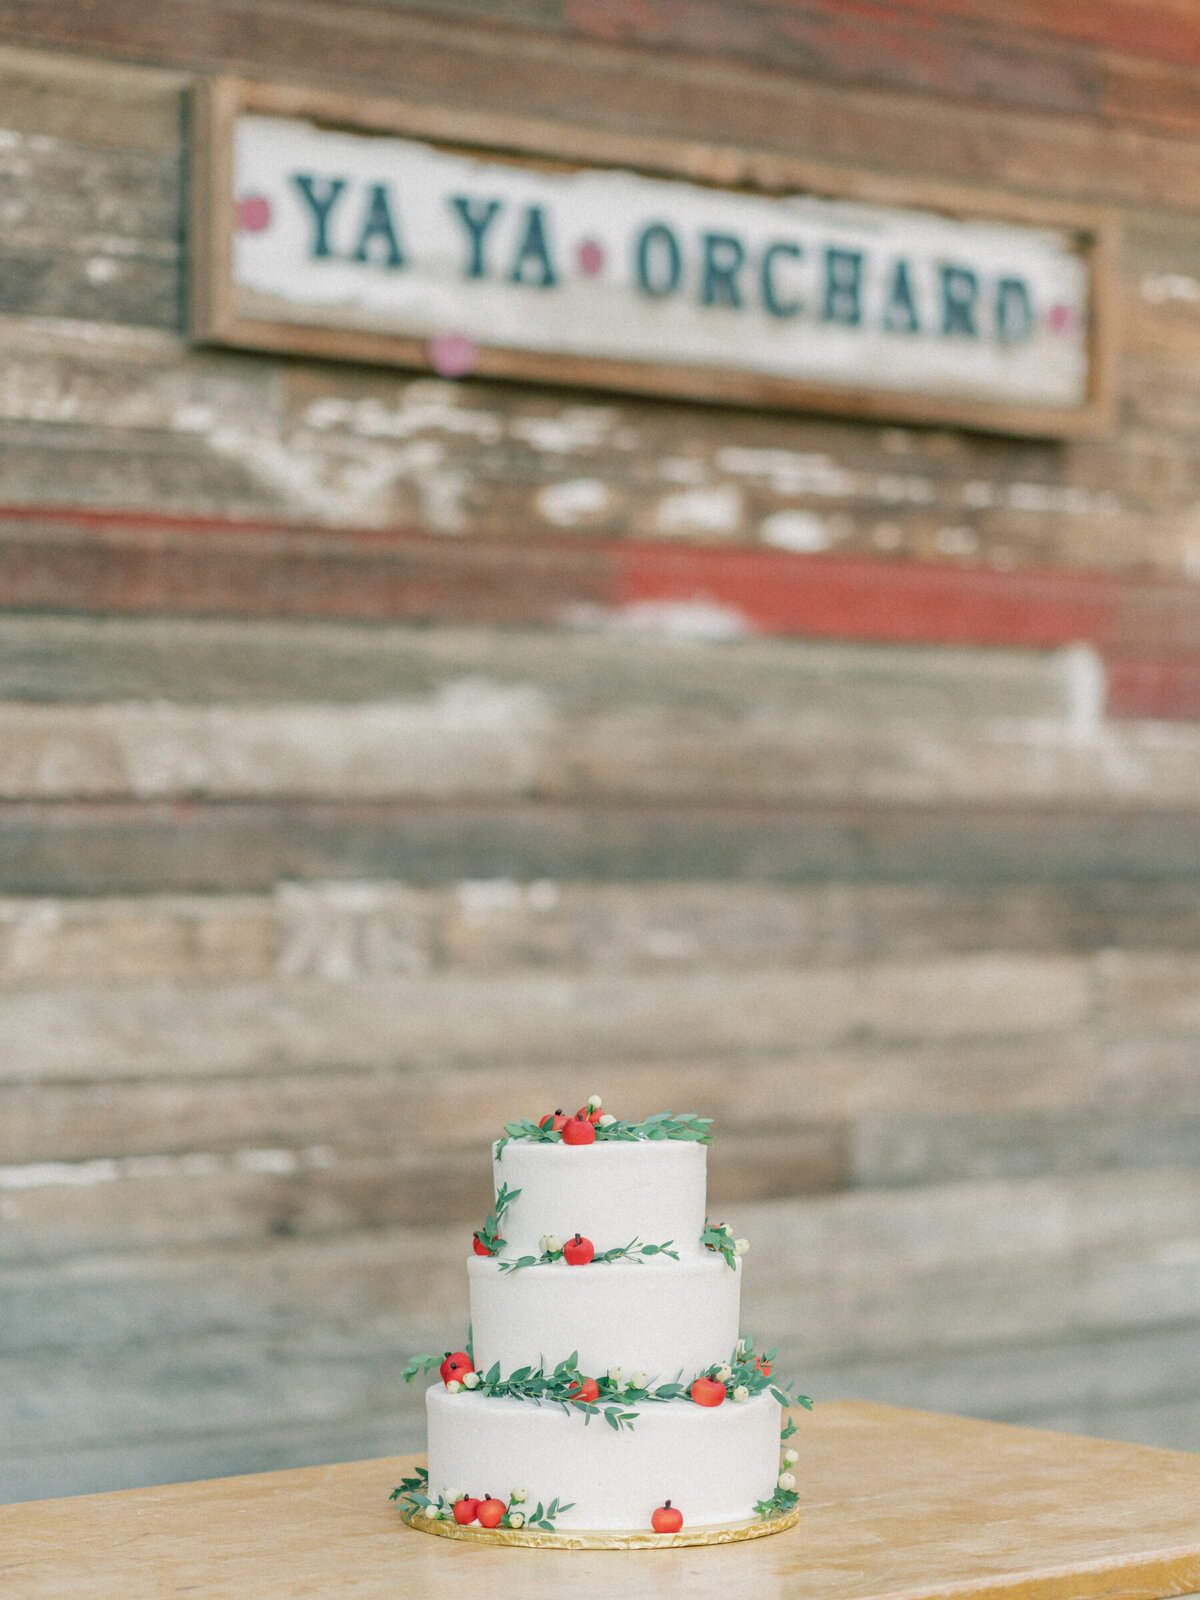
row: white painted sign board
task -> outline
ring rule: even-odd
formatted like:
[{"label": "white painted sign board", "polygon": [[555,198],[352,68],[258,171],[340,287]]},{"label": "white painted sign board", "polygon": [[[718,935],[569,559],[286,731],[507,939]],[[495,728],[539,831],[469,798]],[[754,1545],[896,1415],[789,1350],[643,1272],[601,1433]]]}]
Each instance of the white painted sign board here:
[{"label": "white painted sign board", "polygon": [[1020,413],[1033,433],[1038,419],[1082,416],[1095,402],[1095,265],[1077,226],[1050,226],[797,193],[758,193],[610,166],[578,166],[442,147],[426,139],[329,127],[313,119],[240,105],[226,127],[228,190],[211,198],[229,211],[226,304],[241,325],[357,337],[345,351],[362,359],[376,339],[380,359],[406,358],[455,376],[473,371],[767,403],[845,400],[858,411],[935,416]]}]

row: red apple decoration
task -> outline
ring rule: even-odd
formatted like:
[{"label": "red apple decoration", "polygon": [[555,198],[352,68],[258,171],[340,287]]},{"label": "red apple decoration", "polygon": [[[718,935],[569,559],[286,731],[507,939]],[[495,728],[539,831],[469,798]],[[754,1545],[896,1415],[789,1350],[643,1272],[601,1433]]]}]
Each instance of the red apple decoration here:
[{"label": "red apple decoration", "polygon": [[568,1119],[561,1108],[556,1108],[554,1112],[546,1115],[539,1120],[539,1128],[559,1133]]},{"label": "red apple decoration", "polygon": [[578,1118],[585,1118],[594,1124],[598,1123],[600,1118],[604,1113],[602,1107],[593,1107],[586,1105],[579,1109],[575,1115]]},{"label": "red apple decoration", "polygon": [[653,1512],[651,1521],[653,1530],[657,1533],[676,1533],[683,1527],[683,1517],[681,1512],[678,1508],[672,1507],[670,1499],[667,1499],[664,1504]]},{"label": "red apple decoration", "polygon": [[563,1251],[564,1260],[570,1265],[583,1265],[591,1262],[594,1255],[594,1246],[591,1241],[583,1237],[577,1232],[574,1237],[566,1242]]},{"label": "red apple decoration", "polygon": [[726,1387],[721,1381],[701,1375],[691,1386],[690,1397],[696,1403],[703,1406],[713,1407],[721,1404],[726,1399]]},{"label": "red apple decoration", "polygon": [[586,1115],[578,1115],[567,1120],[562,1127],[562,1138],[564,1143],[570,1145],[586,1145],[594,1143],[596,1138],[595,1127]]},{"label": "red apple decoration", "polygon": [[469,1498],[464,1498],[454,1503],[452,1510],[455,1522],[460,1525],[468,1525],[476,1520],[480,1504],[479,1499]]},{"label": "red apple decoration", "polygon": [[599,1399],[599,1386],[597,1380],[588,1378],[568,1391],[568,1398],[574,1403],[593,1403]]},{"label": "red apple decoration", "polygon": [[488,1528],[494,1528],[498,1526],[507,1509],[504,1502],[489,1495],[485,1499],[478,1503],[477,1518],[481,1526]]},{"label": "red apple decoration", "polygon": [[770,1376],[772,1369],[772,1364],[759,1356],[755,1358],[754,1367],[764,1376]]},{"label": "red apple decoration", "polygon": [[465,1374],[474,1370],[473,1363],[469,1355],[465,1352],[446,1352],[445,1357],[439,1368],[440,1374],[444,1384],[454,1380],[461,1382]]},{"label": "red apple decoration", "polygon": [[475,1255],[484,1256],[489,1256],[493,1253],[484,1242],[479,1233],[475,1233],[473,1240],[473,1247]]}]

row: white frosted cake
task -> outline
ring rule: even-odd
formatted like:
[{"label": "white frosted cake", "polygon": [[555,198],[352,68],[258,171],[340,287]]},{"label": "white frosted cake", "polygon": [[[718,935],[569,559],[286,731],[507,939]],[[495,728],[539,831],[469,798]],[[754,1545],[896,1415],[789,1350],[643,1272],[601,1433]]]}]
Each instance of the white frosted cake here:
[{"label": "white frosted cake", "polygon": [[771,1375],[771,1351],[757,1356],[738,1330],[742,1259],[749,1245],[706,1217],[707,1119],[666,1113],[637,1124],[607,1116],[596,1096],[574,1116],[510,1123],[493,1149],[495,1203],[468,1259],[472,1333],[466,1350],[411,1361],[404,1376],[439,1365],[441,1378],[427,1392],[428,1471],[395,1491],[414,1525],[463,1528],[661,1534],[782,1517],[796,1504],[789,1449],[781,1460],[781,1404],[791,1398]]}]

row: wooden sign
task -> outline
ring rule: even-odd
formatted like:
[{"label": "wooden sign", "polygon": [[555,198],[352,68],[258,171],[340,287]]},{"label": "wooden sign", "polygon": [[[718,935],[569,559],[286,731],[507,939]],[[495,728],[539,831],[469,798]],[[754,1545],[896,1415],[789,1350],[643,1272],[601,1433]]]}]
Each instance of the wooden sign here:
[{"label": "wooden sign", "polygon": [[210,86],[198,107],[194,222],[193,331],[203,341],[398,364],[460,377],[472,373],[720,401],[929,421],[1046,435],[1094,431],[1107,421],[1111,359],[1106,277],[1109,242],[1103,217],[926,188],[918,192],[759,154],[586,133],[577,129],[222,81]]}]

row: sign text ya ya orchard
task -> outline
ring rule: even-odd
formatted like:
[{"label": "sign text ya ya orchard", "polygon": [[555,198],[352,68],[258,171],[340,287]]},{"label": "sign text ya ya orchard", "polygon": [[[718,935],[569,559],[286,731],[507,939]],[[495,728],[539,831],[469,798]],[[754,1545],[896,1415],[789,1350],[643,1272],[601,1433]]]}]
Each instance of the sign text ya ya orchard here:
[{"label": "sign text ya ya orchard", "polygon": [[924,188],[922,192],[754,153],[599,135],[572,128],[220,81],[200,95],[195,171],[193,329],[200,340],[426,368],[722,401],[1056,435],[1097,431],[1108,420],[1110,357],[1107,224],[1096,214]]}]

